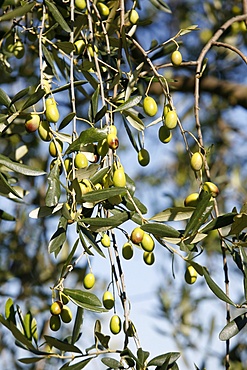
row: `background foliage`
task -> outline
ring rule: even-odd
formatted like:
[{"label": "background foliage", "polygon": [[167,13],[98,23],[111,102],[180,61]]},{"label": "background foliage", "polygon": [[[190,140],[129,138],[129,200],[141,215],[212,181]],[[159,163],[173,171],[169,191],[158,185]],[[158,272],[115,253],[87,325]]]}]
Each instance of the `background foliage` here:
[{"label": "background foliage", "polygon": [[[212,358],[220,368],[246,369],[245,309],[246,293],[246,173],[245,148],[246,91],[245,80],[246,56],[246,1],[210,2],[187,1],[165,2],[160,0],[144,1],[105,1],[109,14],[102,12],[96,1],[88,1],[85,8],[74,7],[74,1],[2,1],[0,16],[1,51],[0,132],[1,251],[0,255],[1,301],[1,355],[4,368],[56,369],[61,368],[80,369],[84,367],[146,369],[208,368]],[[155,289],[159,306],[151,307],[149,316],[158,315],[160,339],[168,338],[173,347],[153,359],[153,342],[149,337],[150,348],[142,348],[140,333],[148,332],[148,326],[122,335],[115,345],[113,333],[102,328],[109,317],[101,303],[102,294],[107,289],[114,293],[115,303],[114,311],[124,321],[134,320],[135,302],[130,299],[127,282],[133,268],[143,276],[143,286],[151,275],[158,280]],[[63,141],[63,150],[50,167],[49,142],[42,140],[39,134],[27,132],[25,124],[31,112],[37,113],[43,122],[47,115],[46,99],[51,97],[56,99],[60,117],[51,124],[51,141]],[[129,240],[132,229],[138,224],[155,239],[155,264],[149,267],[142,263],[142,249],[134,244],[134,265],[122,257],[122,245]],[[72,323],[64,324],[56,334],[49,329],[50,307],[53,301],[60,299],[62,293],[70,299],[69,305],[73,315]],[[160,142],[157,131],[164,124],[163,109],[166,103],[178,112],[178,125],[172,132],[172,140],[166,144]],[[108,134],[113,124],[118,128],[119,147],[99,156],[95,148]],[[153,96],[159,108],[154,117],[148,116],[142,108],[145,95]],[[125,168],[127,183],[120,187],[112,184],[112,176],[121,163]],[[189,265],[196,269],[198,276],[196,285],[187,285],[184,279],[184,269]],[[89,166],[85,169],[78,169],[74,162],[77,151],[87,151]],[[88,292],[82,285],[83,278],[91,270],[99,280],[93,289]],[[203,156],[203,169],[193,172],[190,161],[192,153],[199,151]],[[137,154],[142,147],[150,152],[150,163],[146,167],[139,166]],[[185,196],[200,191],[200,200],[196,207],[184,207]],[[202,187],[205,182],[216,183],[220,191],[217,198],[211,199],[211,192]],[[171,53],[177,49],[182,53],[183,63],[176,68],[171,62]],[[104,232],[110,236],[111,246],[107,249],[99,242]],[[78,184],[84,179],[92,192],[82,195]],[[130,22],[130,9],[137,9],[139,19],[136,24]],[[80,52],[75,44],[79,39],[85,44]],[[71,158],[71,170],[66,169],[65,158]],[[224,351],[217,351],[222,341],[226,343]],[[204,354],[197,338],[203,338]],[[101,281],[102,268],[108,270]],[[104,187],[97,191],[98,182]],[[14,336],[17,346],[11,345]]]}]

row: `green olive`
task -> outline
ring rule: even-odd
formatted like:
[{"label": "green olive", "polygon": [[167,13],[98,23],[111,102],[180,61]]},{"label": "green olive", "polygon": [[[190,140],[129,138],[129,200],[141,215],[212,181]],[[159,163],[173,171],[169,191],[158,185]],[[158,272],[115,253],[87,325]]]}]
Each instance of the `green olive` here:
[{"label": "green olive", "polygon": [[135,25],[138,21],[139,20],[139,16],[138,12],[134,9],[132,9],[129,14],[129,20],[131,24]]},{"label": "green olive", "polygon": [[76,54],[80,55],[84,51],[85,47],[86,44],[85,44],[84,40],[80,39],[76,41],[75,41],[74,45],[76,50]]},{"label": "green olive", "polygon": [[144,235],[144,230],[143,230],[139,227],[135,227],[137,228],[134,228],[131,234],[131,240],[134,244],[138,244],[141,243]]},{"label": "green olive", "polygon": [[109,133],[107,136],[107,141],[109,148],[113,149],[111,150],[115,150],[117,149],[119,145],[119,141],[117,136],[115,134]]},{"label": "green olive", "polygon": [[146,149],[142,148],[138,153],[138,161],[141,166],[146,166],[148,165],[150,161],[150,157],[149,153]]},{"label": "green olive", "polygon": [[113,185],[116,187],[125,187],[126,185],[126,178],[125,173],[123,168],[119,168],[115,170],[113,174]]},{"label": "green olive", "polygon": [[157,105],[155,101],[152,97],[147,96],[147,97],[144,98],[143,105],[144,112],[149,116],[153,117],[154,116],[157,114],[158,109]]},{"label": "green olive", "polygon": [[24,44],[19,40],[14,44],[14,47],[13,52],[14,56],[18,59],[20,59],[24,56],[25,52]]},{"label": "green olive", "polygon": [[75,0],[75,7],[80,10],[84,10],[86,7],[86,0]]},{"label": "green olive", "polygon": [[153,238],[148,234],[144,232],[144,233],[141,243],[142,248],[147,252],[152,252],[154,250],[155,244]]},{"label": "green olive", "polygon": [[122,255],[124,259],[129,260],[133,257],[134,252],[132,244],[128,242],[126,242],[122,247]]},{"label": "green olive", "polygon": [[40,116],[32,112],[28,118],[25,123],[25,127],[26,131],[30,133],[34,132],[39,128],[40,120]]},{"label": "green olive", "polygon": [[83,284],[85,288],[85,289],[89,289],[93,288],[93,287],[95,284],[95,277],[93,273],[89,273],[84,277],[83,282]]},{"label": "green olive", "polygon": [[177,121],[178,119],[177,114],[175,110],[172,110],[168,112],[165,117],[165,123],[166,127],[170,130],[174,129],[177,125]]},{"label": "green olive", "polygon": [[170,142],[172,138],[172,133],[166,126],[162,125],[159,129],[158,136],[159,136],[159,140],[163,143],[165,144]]},{"label": "green olive", "polygon": [[[61,154],[63,149],[63,144],[60,140],[56,139],[55,140],[50,142],[49,147],[49,152],[52,157],[57,157],[58,155],[58,150]],[[56,140],[56,144],[55,142]]]},{"label": "green olive", "polygon": [[212,197],[217,197],[219,193],[219,189],[218,188],[214,183],[210,182],[205,182],[203,185],[203,190],[209,193],[211,193]]},{"label": "green olive", "polygon": [[109,235],[108,235],[105,233],[104,233],[101,239],[101,243],[103,246],[107,248],[110,247],[111,240],[110,239]]},{"label": "green olive", "polygon": [[107,5],[106,5],[102,2],[97,2],[97,7],[101,16],[106,17],[109,15],[110,11]]},{"label": "green olive", "polygon": [[185,280],[189,285],[190,283],[190,285],[195,283],[197,279],[197,272],[193,266],[191,265],[190,265],[186,268],[185,275]]},{"label": "green olive", "polygon": [[59,120],[59,112],[57,106],[57,104],[54,98],[47,98],[45,102],[46,110],[46,117],[47,121],[55,123]]},{"label": "green olive", "polygon": [[53,302],[50,308],[50,313],[53,315],[59,315],[61,312],[63,307],[63,303],[60,301],[57,301]]},{"label": "green olive", "polygon": [[114,315],[111,317],[110,324],[110,328],[111,332],[115,335],[119,333],[121,330],[121,320],[119,316],[118,315]]},{"label": "green olive", "polygon": [[102,158],[105,157],[108,152],[109,148],[109,146],[106,138],[104,139],[103,140],[98,142],[97,147],[97,151],[98,155],[102,157]]},{"label": "green olive", "polygon": [[45,120],[46,121],[41,121],[38,128],[38,132],[40,137],[43,141],[51,141],[52,137],[52,134],[50,128],[50,124]]},{"label": "green olive", "polygon": [[155,261],[155,257],[153,252],[146,252],[146,250],[143,254],[143,258],[144,262],[148,265],[152,265]]},{"label": "green olive", "polygon": [[75,165],[78,169],[82,169],[88,167],[88,160],[84,153],[80,152],[76,154],[75,159]]},{"label": "green olive", "polygon": [[57,315],[53,315],[50,317],[49,326],[50,324],[50,329],[53,331],[58,331],[60,329],[61,325],[61,320],[59,316]]},{"label": "green olive", "polygon": [[104,307],[109,310],[113,308],[114,304],[114,298],[111,292],[109,291],[105,291],[103,295],[103,298],[102,299]]},{"label": "green olive", "polygon": [[200,171],[202,169],[203,163],[203,157],[201,153],[199,152],[195,152],[192,156],[190,161],[191,167],[194,171]]},{"label": "green olive", "polygon": [[199,193],[192,193],[190,194],[186,197],[184,201],[184,205],[187,207],[196,207],[198,203]]},{"label": "green olive", "polygon": [[179,66],[182,62],[182,54],[177,50],[178,51],[174,51],[171,56],[171,61],[174,66]]},{"label": "green olive", "polygon": [[65,306],[64,306],[62,310],[60,315],[63,322],[65,323],[69,323],[72,319],[72,313],[69,307]]}]

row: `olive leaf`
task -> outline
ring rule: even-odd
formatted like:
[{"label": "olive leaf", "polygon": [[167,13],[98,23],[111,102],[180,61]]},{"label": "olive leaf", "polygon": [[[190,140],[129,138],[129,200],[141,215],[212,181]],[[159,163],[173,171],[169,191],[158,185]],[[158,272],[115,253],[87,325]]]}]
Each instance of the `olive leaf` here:
[{"label": "olive leaf", "polygon": [[247,313],[245,313],[238,316],[233,320],[226,325],[221,331],[219,335],[219,339],[223,341],[229,340],[230,339],[234,336],[238,334],[244,327],[247,323]]}]

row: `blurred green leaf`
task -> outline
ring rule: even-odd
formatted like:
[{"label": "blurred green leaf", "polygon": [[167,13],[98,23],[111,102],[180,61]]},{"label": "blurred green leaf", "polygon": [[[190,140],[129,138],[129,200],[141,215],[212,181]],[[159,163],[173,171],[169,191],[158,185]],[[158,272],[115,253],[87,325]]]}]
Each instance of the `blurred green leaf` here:
[{"label": "blurred green leaf", "polygon": [[56,44],[58,47],[60,49],[66,53],[66,54],[70,54],[74,49],[74,47],[73,43],[66,41],[57,41]]},{"label": "blurred green leaf", "polygon": [[162,0],[150,0],[154,6],[158,9],[167,13],[171,13],[171,10],[167,4]]},{"label": "blurred green leaf", "polygon": [[241,213],[234,216],[233,223],[229,232],[229,235],[239,235],[241,231],[247,227],[247,214],[243,213]]},{"label": "blurred green leaf", "polygon": [[72,334],[71,342],[72,344],[76,343],[79,339],[80,337],[80,333],[83,322],[83,319],[84,311],[82,307],[77,306],[76,316],[75,319]]},{"label": "blurred green leaf", "polygon": [[7,21],[16,18],[24,16],[26,14],[31,11],[33,7],[34,7],[36,3],[34,2],[29,2],[31,3],[27,3],[19,7],[14,9],[15,10],[11,9],[11,10],[0,17],[0,22],[3,21]]},{"label": "blurred green leaf", "polygon": [[41,356],[43,357],[38,357],[22,358],[17,360],[20,362],[26,364],[30,364],[35,363],[43,359],[45,359],[45,357]]},{"label": "blurred green leaf", "polygon": [[45,94],[45,90],[41,89],[39,89],[31,95],[24,103],[21,108],[20,111],[22,111],[34,105],[42,99]]},{"label": "blurred green leaf", "polygon": [[46,4],[48,8],[50,13],[51,13],[53,17],[58,23],[62,28],[64,31],[70,33],[71,31],[70,27],[68,25],[64,19],[62,15],[59,11],[57,7],[53,2],[46,0],[45,0],[45,4]]},{"label": "blurred green leaf", "polygon": [[61,130],[67,126],[74,118],[75,117],[75,113],[73,112],[70,113],[64,117],[64,118],[60,124],[59,126],[59,130]]},{"label": "blurred green leaf", "polygon": [[15,217],[1,209],[0,210],[0,219],[8,221],[15,221],[16,219]]},{"label": "blurred green leaf", "polygon": [[44,337],[46,341],[49,345],[58,349],[64,352],[81,353],[82,353],[80,349],[78,347],[68,343],[69,342],[62,341],[50,336],[46,335],[44,335]]},{"label": "blurred green leaf", "polygon": [[224,292],[214,281],[210,276],[206,268],[204,267],[202,267],[203,271],[203,274],[205,278],[205,280],[208,286],[212,291],[219,299],[236,307],[236,305]]},{"label": "blurred green leaf", "polygon": [[247,256],[244,248],[240,245],[239,248],[239,253],[241,257],[241,261],[243,274],[244,275],[243,279],[244,285],[244,291],[246,301],[247,299]]},{"label": "blurred green leaf", "polygon": [[85,359],[73,365],[70,365],[71,361],[67,363],[60,368],[60,370],[64,369],[75,370],[80,370],[84,368],[94,357],[90,357],[92,358]]},{"label": "blurred green leaf", "polygon": [[7,95],[5,91],[0,88],[0,104],[6,106],[8,108],[9,108],[11,104],[11,100],[9,96]]}]

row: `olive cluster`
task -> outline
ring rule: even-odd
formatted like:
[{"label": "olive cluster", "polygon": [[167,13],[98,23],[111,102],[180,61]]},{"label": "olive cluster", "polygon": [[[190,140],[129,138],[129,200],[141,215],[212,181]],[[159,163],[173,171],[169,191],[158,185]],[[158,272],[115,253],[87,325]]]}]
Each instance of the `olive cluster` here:
[{"label": "olive cluster", "polygon": [[63,296],[63,298],[64,302],[60,300],[55,301],[51,304],[50,309],[51,316],[49,321],[50,327],[52,331],[57,331],[60,329],[61,325],[61,321],[65,323],[67,323],[71,322],[72,318],[72,313],[70,309],[66,304],[68,303],[68,300],[66,296]]}]

